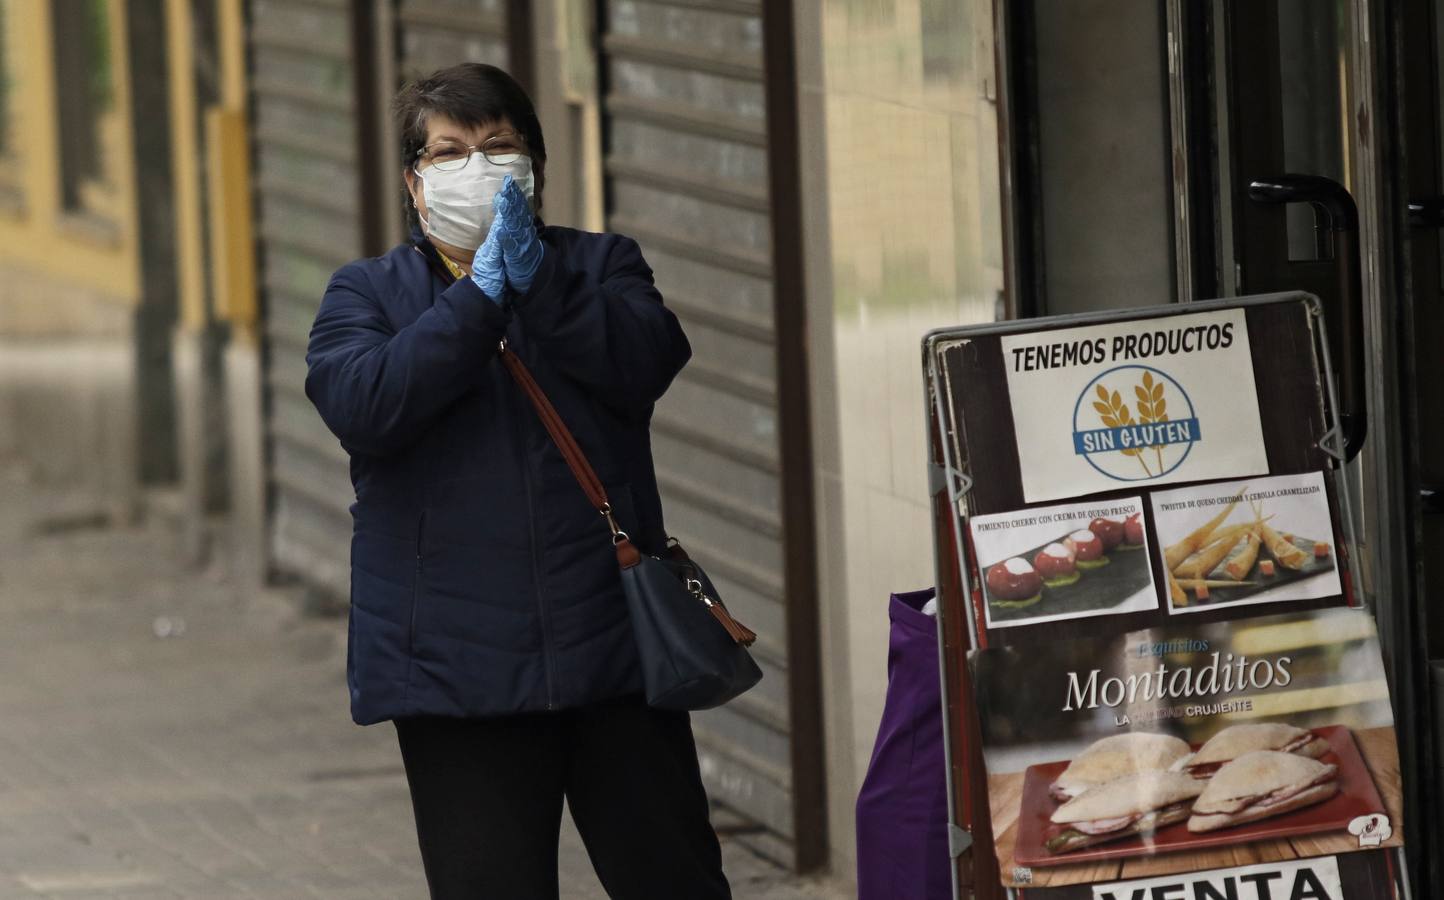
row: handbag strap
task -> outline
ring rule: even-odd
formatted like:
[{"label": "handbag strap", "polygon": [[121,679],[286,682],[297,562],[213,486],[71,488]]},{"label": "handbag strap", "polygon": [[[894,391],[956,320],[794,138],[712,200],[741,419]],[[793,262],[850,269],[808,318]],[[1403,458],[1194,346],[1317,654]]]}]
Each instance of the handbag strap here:
[{"label": "handbag strap", "polygon": [[619,562],[625,569],[640,562],[640,554],[617,522],[603,485],[582,449],[524,363],[507,346],[504,338],[499,345],[498,354],[503,364],[533,405],[543,425],[562,454],[567,464],[589,501],[606,520],[611,531]]},{"label": "handbag strap", "polygon": [[[499,343],[498,352],[502,362],[534,407],[539,417],[589,501],[606,520],[611,532],[620,565],[625,569],[640,563],[641,554],[617,523],[603,485],[582,449],[524,363],[510,350],[504,337]],[[412,245],[446,284],[454,283],[458,279],[434,254],[434,248],[424,248],[420,242]]]},{"label": "handbag strap", "polygon": [[521,360],[508,348],[504,339],[499,346],[499,356],[513,378],[531,402],[548,433],[558,447],[589,501],[602,515],[607,516],[614,535],[621,533],[610,515],[611,507],[604,488],[586,456],[544,392]]},{"label": "handbag strap", "polygon": [[[498,354],[503,364],[533,405],[539,417],[589,501],[606,520],[611,530],[619,566],[628,569],[641,564],[642,555],[616,521],[603,485],[582,449],[526,366],[509,348],[504,337],[498,344]],[[711,597],[703,593],[703,583],[690,574],[685,580],[685,588],[702,602],[735,642],[744,647],[752,646],[757,634],[732,617],[719,598]],[[446,284],[458,280],[442,263],[419,246],[413,245]],[[666,553],[672,561],[694,566],[687,553],[675,539],[669,538]]]},{"label": "handbag strap", "polygon": [[[624,569],[640,564],[641,554],[631,543],[627,534],[620,529],[613,515],[602,484],[583,452],[540,387],[524,364],[507,346],[504,338],[499,345],[499,354],[503,363],[534,406],[545,427],[562,453],[578,482],[592,503],[606,519],[613,535],[619,564]],[[735,619],[718,598],[703,593],[703,584],[693,572],[684,579],[684,587],[711,612],[735,643],[747,648],[756,640],[757,634]],[[669,540],[668,555],[674,560],[685,563],[690,569],[694,565],[680,545]]]}]

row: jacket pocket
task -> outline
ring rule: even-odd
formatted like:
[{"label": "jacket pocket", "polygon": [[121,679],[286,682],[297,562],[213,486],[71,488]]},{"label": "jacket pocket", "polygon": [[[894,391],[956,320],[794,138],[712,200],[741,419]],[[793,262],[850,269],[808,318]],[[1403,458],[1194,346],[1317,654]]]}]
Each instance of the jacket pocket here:
[{"label": "jacket pocket", "polygon": [[417,612],[423,592],[424,541],[426,521],[426,511],[423,507],[417,521],[415,557],[415,565],[412,597],[408,629],[408,652],[413,651],[415,644]]}]

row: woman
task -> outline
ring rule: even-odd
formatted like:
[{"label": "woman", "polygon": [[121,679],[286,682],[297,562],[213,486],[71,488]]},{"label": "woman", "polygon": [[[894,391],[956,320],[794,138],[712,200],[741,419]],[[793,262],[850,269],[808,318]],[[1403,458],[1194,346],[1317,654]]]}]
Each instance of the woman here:
[{"label": "woman", "polygon": [[675,316],[665,307],[635,240],[542,224],[539,217],[547,154],[533,104],[512,77],[492,66],[463,63],[405,86],[395,102],[413,230],[410,240],[379,257],[352,261],[332,275],[310,334],[305,391],[349,455],[355,491],[347,672],[353,720],[362,725],[393,720],[410,788],[425,871],[433,898],[556,898],[559,823],[564,797],[604,887],[615,898],[729,898],[687,716],[646,706],[609,529],[586,498],[532,407],[496,356],[501,339],[529,368],[602,477],[619,525],[647,552],[658,553],[666,541],[649,442],[651,409],[692,353]]}]

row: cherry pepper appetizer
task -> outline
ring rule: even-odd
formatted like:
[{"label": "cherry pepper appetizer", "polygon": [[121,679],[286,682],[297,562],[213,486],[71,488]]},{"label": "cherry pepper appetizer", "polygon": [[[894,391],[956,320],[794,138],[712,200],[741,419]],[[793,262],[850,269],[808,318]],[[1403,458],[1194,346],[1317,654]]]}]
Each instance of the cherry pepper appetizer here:
[{"label": "cherry pepper appetizer", "polygon": [[1043,579],[1030,563],[1018,556],[990,566],[986,574],[986,580],[990,602],[1001,608],[1021,608],[1037,603],[1041,598]]},{"label": "cherry pepper appetizer", "polygon": [[1141,520],[1141,513],[1134,513],[1123,522],[1124,536],[1122,546],[1126,549],[1132,549],[1141,548],[1145,542],[1144,526]]},{"label": "cherry pepper appetizer", "polygon": [[1076,582],[1080,578],[1073,552],[1061,543],[1054,542],[1049,544],[1037,553],[1033,561],[1034,567],[1043,578],[1045,586],[1052,588],[1065,586]]},{"label": "cherry pepper appetizer", "polygon": [[1110,560],[1104,554],[1104,545],[1102,539],[1095,534],[1091,529],[1082,529],[1072,533],[1064,540],[1063,544],[1074,552],[1077,567],[1084,570],[1096,568],[1109,564]]},{"label": "cherry pepper appetizer", "polygon": [[1088,527],[1102,542],[1105,553],[1112,550],[1124,542],[1124,523],[1106,518],[1099,517],[1093,519]]}]

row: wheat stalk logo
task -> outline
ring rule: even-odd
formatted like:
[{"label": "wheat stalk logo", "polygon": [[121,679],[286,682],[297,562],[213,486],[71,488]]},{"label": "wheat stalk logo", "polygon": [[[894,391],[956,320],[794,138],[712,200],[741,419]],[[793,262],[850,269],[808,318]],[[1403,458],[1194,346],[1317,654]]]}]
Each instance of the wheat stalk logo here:
[{"label": "wheat stalk logo", "polygon": [[[1139,424],[1166,423],[1168,419],[1163,383],[1155,380],[1150,372],[1145,372],[1141,383],[1134,386]],[[1097,400],[1092,403],[1106,428],[1126,427],[1134,424],[1131,410],[1117,390],[1110,392],[1101,382],[1096,388]],[[1155,477],[1143,456],[1144,447],[1132,447],[1117,450],[1123,455],[1137,458],[1149,478]],[[1153,444],[1147,449],[1153,449],[1160,475],[1163,471],[1162,444]]]},{"label": "wheat stalk logo", "polygon": [[[1155,382],[1151,373],[1145,372],[1141,384],[1133,387],[1137,398],[1137,408],[1140,422],[1145,424],[1167,422],[1166,403],[1164,396],[1164,385],[1160,382]],[[1157,462],[1161,473],[1163,466],[1161,444],[1155,444],[1150,447],[1155,450]]]},{"label": "wheat stalk logo", "polygon": [[[1101,382],[1096,388],[1097,399],[1093,405],[1105,427],[1112,428],[1126,427],[1134,424],[1130,408],[1124,401],[1117,390],[1110,392]],[[1149,478],[1155,477],[1142,456],[1142,447],[1120,448],[1118,452],[1126,456],[1137,458]]]}]

